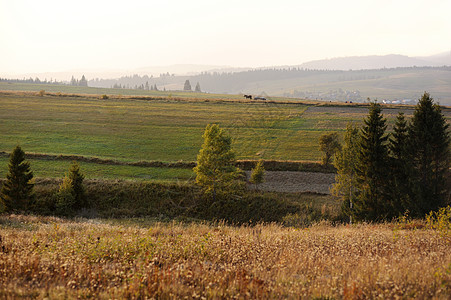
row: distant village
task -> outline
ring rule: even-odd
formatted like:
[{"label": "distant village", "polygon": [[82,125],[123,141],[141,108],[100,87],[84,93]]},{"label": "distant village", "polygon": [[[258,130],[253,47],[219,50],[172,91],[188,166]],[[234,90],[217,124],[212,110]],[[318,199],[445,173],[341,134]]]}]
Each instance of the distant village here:
[{"label": "distant village", "polygon": [[[340,88],[341,89],[336,90],[332,90],[327,92],[321,92],[301,91],[295,90],[288,93],[284,93],[284,97],[289,97],[307,99],[315,100],[334,101],[352,103],[363,103],[368,102],[368,98],[361,96],[360,91],[357,90],[353,91],[344,90]],[[388,104],[394,104],[415,105],[418,100],[408,99],[397,99],[391,100],[387,99],[383,99],[381,103]]]}]

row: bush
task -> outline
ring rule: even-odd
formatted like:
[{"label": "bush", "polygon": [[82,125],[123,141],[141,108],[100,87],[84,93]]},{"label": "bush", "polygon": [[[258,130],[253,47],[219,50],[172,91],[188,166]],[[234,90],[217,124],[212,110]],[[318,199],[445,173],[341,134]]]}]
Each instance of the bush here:
[{"label": "bush", "polygon": [[438,230],[441,232],[445,233],[451,230],[451,206],[446,206],[448,207],[443,207],[441,208],[437,211],[431,211],[426,217],[426,221],[428,226],[432,229]]}]

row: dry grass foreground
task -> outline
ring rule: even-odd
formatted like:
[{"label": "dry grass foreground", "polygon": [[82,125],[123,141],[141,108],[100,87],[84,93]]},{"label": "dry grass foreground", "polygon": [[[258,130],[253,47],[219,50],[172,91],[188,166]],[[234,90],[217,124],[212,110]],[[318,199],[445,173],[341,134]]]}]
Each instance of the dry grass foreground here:
[{"label": "dry grass foreground", "polygon": [[248,299],[268,298],[321,299],[371,299],[416,298],[448,299],[451,294],[451,233],[427,229],[403,230],[394,224],[343,226],[318,225],[307,229],[284,228],[275,224],[237,227],[199,224],[184,225],[156,223],[146,226],[96,221],[66,221],[55,218],[12,216],[0,216],[0,298],[97,298],[101,299],[190,298],[225,298]]}]

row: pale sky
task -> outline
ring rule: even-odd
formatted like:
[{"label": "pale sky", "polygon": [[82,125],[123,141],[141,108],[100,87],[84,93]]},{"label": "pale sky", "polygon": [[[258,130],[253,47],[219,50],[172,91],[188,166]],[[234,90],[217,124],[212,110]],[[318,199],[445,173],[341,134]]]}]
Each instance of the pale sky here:
[{"label": "pale sky", "polygon": [[54,72],[76,70],[99,71],[179,64],[227,65],[237,67],[252,67],[300,64],[311,60],[347,56],[398,54],[413,56],[427,56],[451,50],[451,0],[281,0],[275,1],[217,0],[172,0],[150,1],[130,0],[126,1],[82,0],[73,1],[55,0],[0,0],[0,75],[39,72]]}]

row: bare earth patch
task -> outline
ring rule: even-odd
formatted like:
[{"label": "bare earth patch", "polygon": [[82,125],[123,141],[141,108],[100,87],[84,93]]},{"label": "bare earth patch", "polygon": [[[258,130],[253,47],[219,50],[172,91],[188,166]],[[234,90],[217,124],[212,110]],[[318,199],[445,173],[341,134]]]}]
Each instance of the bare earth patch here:
[{"label": "bare earth patch", "polygon": [[[324,194],[330,194],[329,188],[335,181],[335,174],[329,173],[303,172],[285,171],[265,171],[265,182],[259,185],[259,189],[264,191],[287,192],[312,192]],[[250,177],[250,171],[246,171],[246,175],[249,180]],[[253,184],[250,188],[256,188]]]}]

